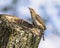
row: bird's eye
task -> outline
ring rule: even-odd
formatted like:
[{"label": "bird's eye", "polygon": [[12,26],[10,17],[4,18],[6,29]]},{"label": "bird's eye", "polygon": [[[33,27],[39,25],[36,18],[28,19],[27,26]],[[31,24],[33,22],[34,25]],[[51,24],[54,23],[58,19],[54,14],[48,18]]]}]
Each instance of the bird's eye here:
[{"label": "bird's eye", "polygon": [[31,12],[32,14],[32,11]]}]

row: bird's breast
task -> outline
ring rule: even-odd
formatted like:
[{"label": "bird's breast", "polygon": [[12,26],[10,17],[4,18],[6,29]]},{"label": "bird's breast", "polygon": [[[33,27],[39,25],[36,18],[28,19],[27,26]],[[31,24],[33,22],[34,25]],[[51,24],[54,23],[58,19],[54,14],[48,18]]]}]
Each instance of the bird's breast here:
[{"label": "bird's breast", "polygon": [[36,27],[44,30],[44,26],[38,21],[35,19],[33,20]]}]

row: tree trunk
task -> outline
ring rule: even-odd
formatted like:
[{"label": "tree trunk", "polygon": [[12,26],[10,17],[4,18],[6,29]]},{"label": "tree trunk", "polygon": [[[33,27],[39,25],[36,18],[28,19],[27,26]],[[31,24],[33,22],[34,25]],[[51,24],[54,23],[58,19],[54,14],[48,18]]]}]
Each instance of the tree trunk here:
[{"label": "tree trunk", "polygon": [[[42,35],[39,29],[38,29],[31,24],[21,19],[16,19],[15,21],[14,16],[8,15],[0,15],[0,48],[38,48],[39,43],[41,39]],[[12,19],[9,18],[13,17],[12,18]],[[7,18],[5,17],[8,16]],[[17,18],[17,17],[16,16],[16,18]]]}]

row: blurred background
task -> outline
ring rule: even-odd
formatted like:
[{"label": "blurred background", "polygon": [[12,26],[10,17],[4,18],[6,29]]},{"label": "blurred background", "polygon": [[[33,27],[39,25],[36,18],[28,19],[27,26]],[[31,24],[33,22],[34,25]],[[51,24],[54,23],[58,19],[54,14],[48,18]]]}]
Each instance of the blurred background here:
[{"label": "blurred background", "polygon": [[0,0],[0,14],[8,14],[18,16],[18,17],[27,21],[31,23],[31,16],[28,8],[30,7],[34,9],[35,9],[35,10],[42,18],[45,22],[47,29],[45,32],[45,40],[44,42],[42,38],[38,48],[60,48],[60,0]]}]

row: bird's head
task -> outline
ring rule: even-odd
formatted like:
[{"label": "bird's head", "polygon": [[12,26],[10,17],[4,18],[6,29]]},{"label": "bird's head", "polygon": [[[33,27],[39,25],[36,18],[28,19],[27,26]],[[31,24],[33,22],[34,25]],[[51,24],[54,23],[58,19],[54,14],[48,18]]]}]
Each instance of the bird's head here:
[{"label": "bird's head", "polygon": [[32,8],[29,8],[30,12],[30,13],[34,12]]},{"label": "bird's head", "polygon": [[34,10],[35,9],[29,8],[31,15],[32,16],[34,16],[36,14]]}]

